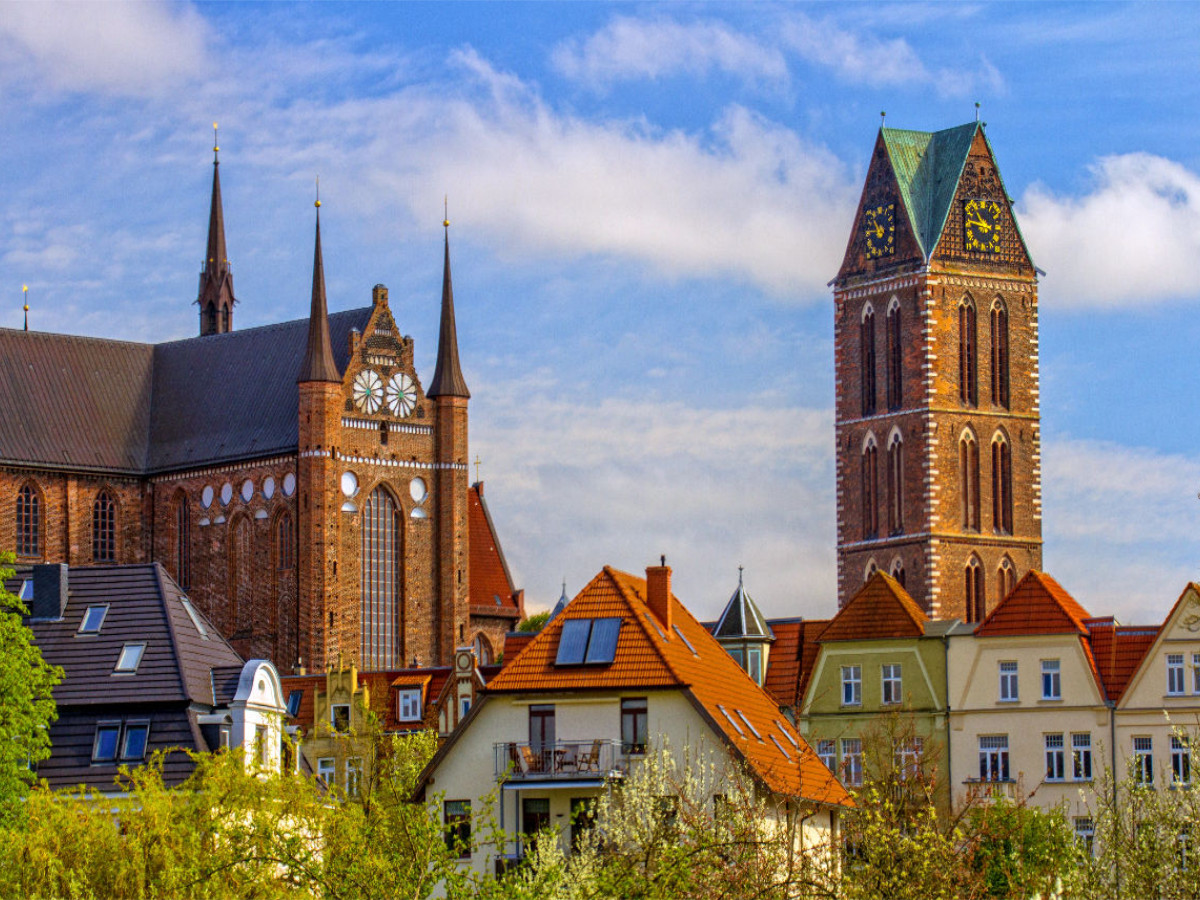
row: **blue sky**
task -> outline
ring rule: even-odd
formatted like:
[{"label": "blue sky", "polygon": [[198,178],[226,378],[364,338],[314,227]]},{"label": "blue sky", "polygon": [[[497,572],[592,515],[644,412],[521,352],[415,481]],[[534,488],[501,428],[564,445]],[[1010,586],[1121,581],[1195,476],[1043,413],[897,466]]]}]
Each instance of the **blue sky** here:
[{"label": "blue sky", "polygon": [[973,120],[977,100],[1025,235],[1040,268],[1045,566],[1094,614],[1115,613],[1125,622],[1159,621],[1196,570],[1200,480],[1196,306],[1200,289],[1200,7],[1188,4],[286,4],[174,5],[0,5],[0,325],[20,327],[21,284],[29,284],[32,327],[153,342],[193,334],[211,174],[211,122],[219,121],[227,234],[242,328],[305,315],[311,275],[313,177],[321,175],[325,264],[332,309],[368,304],[373,283],[387,283],[400,326],[415,337],[419,372],[428,379],[435,350],[443,196],[448,195],[460,346],[472,397],[472,445],[511,566],[533,605],[553,602],[564,579],[573,593],[605,563],[636,572],[666,553],[679,596],[703,617],[718,613],[744,564],[748,589],[769,615],[830,615],[835,600],[831,279],[837,271],[882,110],[891,126],[933,130]]}]

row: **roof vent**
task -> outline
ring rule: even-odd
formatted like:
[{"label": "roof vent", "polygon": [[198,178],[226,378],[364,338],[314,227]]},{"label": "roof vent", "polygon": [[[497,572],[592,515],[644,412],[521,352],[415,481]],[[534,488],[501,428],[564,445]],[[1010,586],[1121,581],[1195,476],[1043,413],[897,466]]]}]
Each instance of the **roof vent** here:
[{"label": "roof vent", "polygon": [[44,564],[33,566],[33,598],[30,607],[32,617],[36,619],[60,619],[65,612],[68,596],[68,566],[64,564]]}]

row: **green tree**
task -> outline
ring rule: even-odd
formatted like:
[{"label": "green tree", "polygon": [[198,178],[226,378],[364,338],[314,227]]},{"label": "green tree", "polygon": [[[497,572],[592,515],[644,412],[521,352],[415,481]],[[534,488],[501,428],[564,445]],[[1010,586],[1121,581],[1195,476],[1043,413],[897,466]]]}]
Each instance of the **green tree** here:
[{"label": "green tree", "polygon": [[542,611],[531,615],[521,620],[517,627],[517,632],[532,633],[539,632],[545,625],[548,620],[550,615],[550,611]]},{"label": "green tree", "polygon": [[0,823],[7,823],[20,816],[21,804],[35,778],[32,767],[50,755],[49,727],[57,716],[52,690],[62,680],[62,670],[45,662],[30,630],[22,623],[22,615],[28,613],[21,599],[3,588],[3,582],[13,576],[11,553],[0,556]]}]

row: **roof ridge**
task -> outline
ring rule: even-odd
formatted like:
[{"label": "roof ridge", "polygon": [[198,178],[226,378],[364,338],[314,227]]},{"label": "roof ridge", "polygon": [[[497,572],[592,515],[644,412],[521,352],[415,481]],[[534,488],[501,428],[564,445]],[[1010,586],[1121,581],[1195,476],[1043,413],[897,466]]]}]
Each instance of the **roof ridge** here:
[{"label": "roof ridge", "polygon": [[[630,582],[640,581],[645,585],[645,580],[607,565],[601,571],[609,574],[626,602],[647,639],[670,674],[680,686],[690,687],[690,683],[682,677],[660,644],[661,638],[657,640],[655,635],[651,634],[649,624],[645,619],[646,615],[653,616],[648,604],[634,592],[631,599],[629,591],[635,586],[624,583],[627,578]],[[683,605],[671,592],[668,600],[683,609]],[[640,611],[633,606],[634,601],[645,608]],[[664,630],[665,640],[670,640],[669,634]]]}]

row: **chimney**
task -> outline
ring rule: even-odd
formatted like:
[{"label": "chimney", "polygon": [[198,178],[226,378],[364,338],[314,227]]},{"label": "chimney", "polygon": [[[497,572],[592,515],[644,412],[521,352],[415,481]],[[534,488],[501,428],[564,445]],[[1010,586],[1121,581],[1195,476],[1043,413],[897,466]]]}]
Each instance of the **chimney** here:
[{"label": "chimney", "polygon": [[64,564],[45,564],[33,566],[33,598],[31,604],[31,617],[37,619],[61,619],[65,611],[68,595],[68,566]]},{"label": "chimney", "polygon": [[660,566],[646,568],[647,599],[647,605],[669,635],[672,626],[671,603],[671,569],[665,563],[665,555],[660,560]]}]

